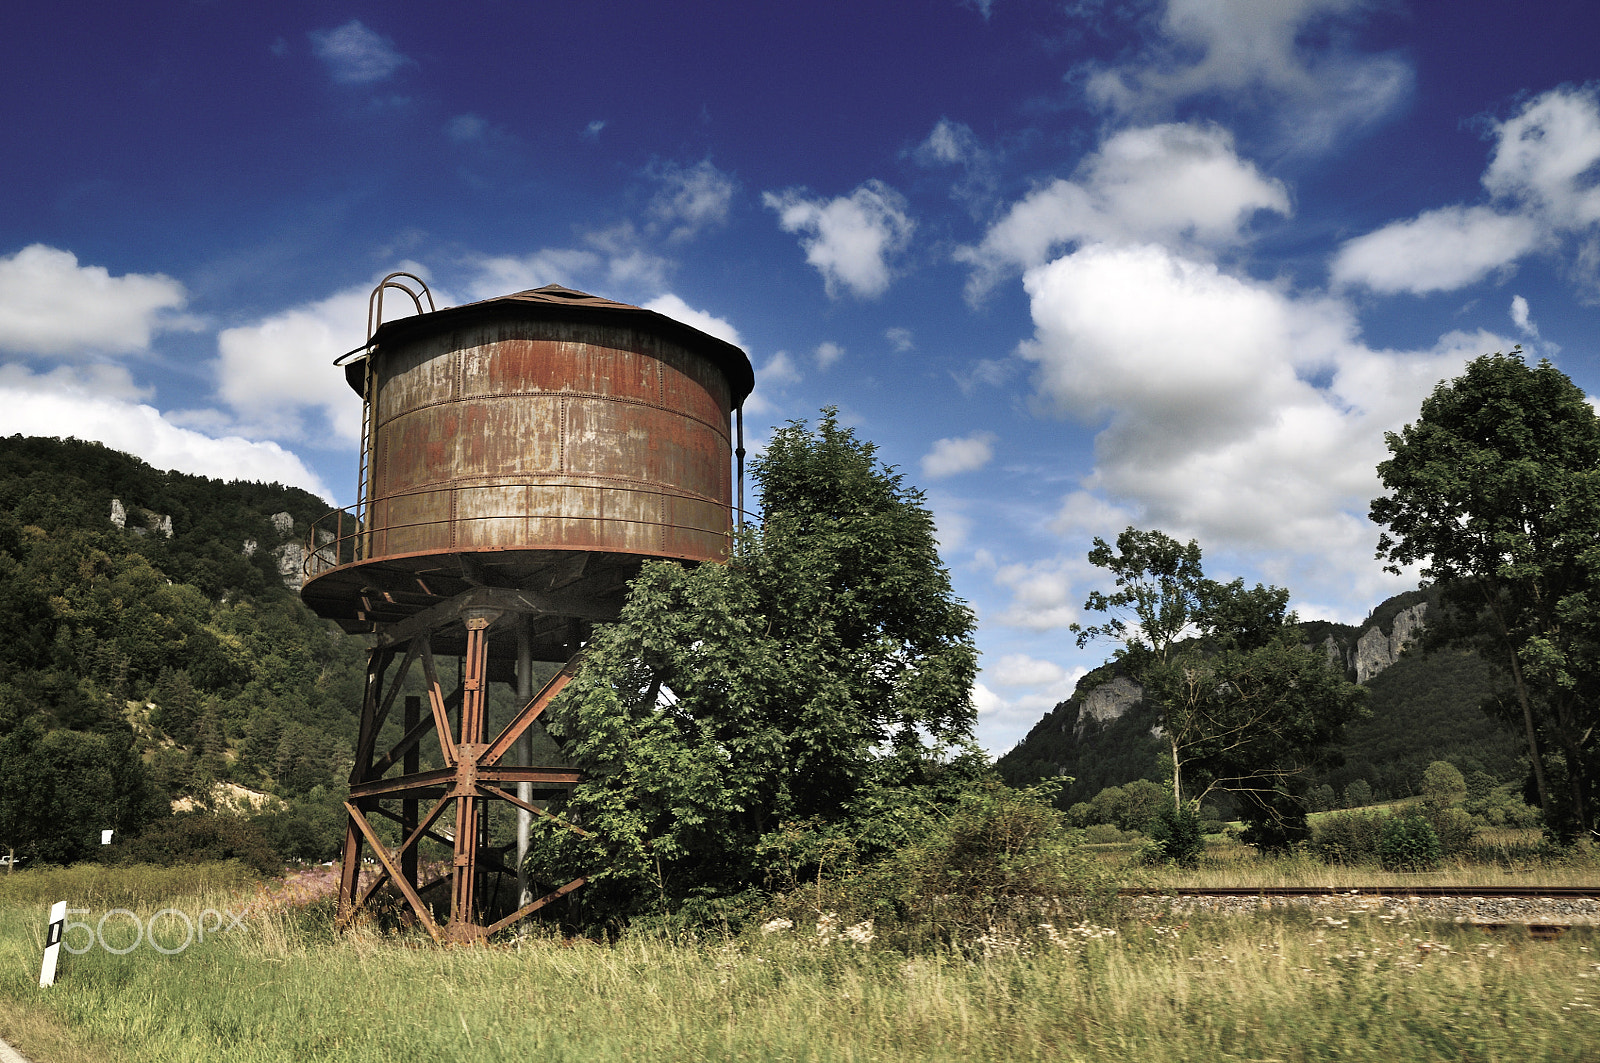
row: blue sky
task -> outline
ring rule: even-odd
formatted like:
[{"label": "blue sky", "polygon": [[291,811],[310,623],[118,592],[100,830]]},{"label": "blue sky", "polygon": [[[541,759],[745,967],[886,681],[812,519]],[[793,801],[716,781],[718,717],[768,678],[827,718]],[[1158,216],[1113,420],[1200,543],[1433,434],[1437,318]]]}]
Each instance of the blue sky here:
[{"label": "blue sky", "polygon": [[165,468],[299,484],[341,505],[353,502],[359,405],[329,361],[364,340],[366,292],[391,269],[420,272],[445,305],[556,283],[660,309],[742,344],[758,370],[746,420],[755,437],[828,404],[928,496],[957,591],[980,615],[979,739],[1003,753],[1106,652],[1077,650],[1067,629],[1098,576],[1083,560],[1092,539],[1134,524],[1201,541],[1211,574],[1287,585],[1302,616],[1354,621],[1411,581],[1382,574],[1366,512],[1384,442],[1465,359],[1520,344],[1600,394],[1595,336],[1600,310],[1600,11],[1589,0],[1512,4],[1329,0],[946,0],[804,4],[242,3],[99,4],[66,2],[8,12],[0,188],[0,431],[100,439]]}]

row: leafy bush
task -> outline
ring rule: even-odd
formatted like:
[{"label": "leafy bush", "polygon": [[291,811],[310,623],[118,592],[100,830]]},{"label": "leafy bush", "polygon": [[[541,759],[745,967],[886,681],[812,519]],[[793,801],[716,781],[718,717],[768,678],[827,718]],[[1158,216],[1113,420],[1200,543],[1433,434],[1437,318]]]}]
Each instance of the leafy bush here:
[{"label": "leafy bush", "polygon": [[1097,823],[1091,825],[1084,829],[1084,841],[1091,844],[1114,844],[1126,841],[1131,837],[1138,837],[1134,832],[1124,832],[1111,824]]},{"label": "leafy bush", "polygon": [[263,874],[274,874],[283,870],[284,860],[272,846],[262,825],[241,816],[206,812],[176,814],[151,826],[125,846],[118,855],[127,860],[166,866],[183,864],[218,863],[229,860],[237,860]]},{"label": "leafy bush", "polygon": [[1352,810],[1325,815],[1312,825],[1311,847],[1313,852],[1326,863],[1341,864],[1355,864],[1377,859],[1379,841],[1384,825],[1391,817],[1380,811]]},{"label": "leafy bush", "polygon": [[1345,788],[1344,801],[1346,808],[1359,808],[1371,805],[1373,801],[1373,793],[1371,787],[1365,779],[1356,779]]},{"label": "leafy bush", "polygon": [[1441,843],[1432,825],[1420,814],[1408,810],[1406,814],[1390,816],[1383,824],[1377,844],[1377,852],[1381,866],[1387,871],[1425,871],[1437,868],[1443,855]]},{"label": "leafy bush", "polygon": [[1497,827],[1526,828],[1537,827],[1540,822],[1540,814],[1538,809],[1527,804],[1520,795],[1507,786],[1491,785],[1488,789],[1475,792],[1472,788],[1472,778],[1469,777],[1469,793],[1466,809],[1481,825]]},{"label": "leafy bush", "polygon": [[1107,916],[1115,903],[1117,885],[1106,869],[1080,847],[1080,835],[1069,828],[1053,801],[1056,785],[1048,783],[1018,791],[989,781],[969,788],[945,814],[930,813],[911,842],[862,869],[841,863],[837,870],[776,897],[768,914],[800,924],[831,916],[847,924],[872,919],[881,939],[904,948],[967,943],[997,927],[1031,932],[1041,921],[1077,921]]},{"label": "leafy bush", "polygon": [[1461,808],[1439,808],[1431,806],[1424,806],[1423,815],[1436,835],[1443,855],[1448,856],[1471,850],[1475,828],[1470,815]]},{"label": "leafy bush", "polygon": [[1305,806],[1300,796],[1286,789],[1244,791],[1238,795],[1238,815],[1246,823],[1241,840],[1265,852],[1285,852],[1306,841],[1311,836]]},{"label": "leafy bush", "polygon": [[1191,868],[1196,866],[1205,848],[1202,825],[1198,812],[1191,804],[1186,804],[1180,811],[1169,804],[1163,806],[1149,827],[1150,841],[1141,854],[1142,861],[1148,863],[1176,863],[1179,867]]}]

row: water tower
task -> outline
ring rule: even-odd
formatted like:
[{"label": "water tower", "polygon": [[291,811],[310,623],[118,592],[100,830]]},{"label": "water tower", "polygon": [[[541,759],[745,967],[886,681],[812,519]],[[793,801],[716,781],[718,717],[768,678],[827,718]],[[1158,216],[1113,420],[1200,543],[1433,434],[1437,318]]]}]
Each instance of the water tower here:
[{"label": "water tower", "polygon": [[[339,360],[364,405],[358,504],[326,516],[312,532],[303,600],[349,632],[373,634],[350,791],[339,906],[348,919],[388,885],[397,890],[435,940],[477,941],[583,885],[579,878],[535,898],[519,878],[515,903],[505,903],[502,882],[520,871],[530,816],[550,816],[540,801],[581,781],[571,766],[532,763],[530,740],[535,721],[575,673],[593,624],[616,618],[628,583],[645,560],[718,561],[729,555],[734,507],[730,469],[735,452],[742,463],[742,404],[755,384],[750,362],[740,348],[659,313],[554,286],[436,311],[423,281],[394,273],[378,284],[369,303],[368,344]],[[509,718],[491,724],[489,687],[499,681],[516,689]],[[423,838],[449,849],[442,871],[425,876],[418,852]],[[497,838],[488,810],[497,803],[517,808],[518,827]],[[382,321],[385,291],[409,296],[416,315]],[[370,850],[381,870],[363,890],[358,876],[364,850]],[[536,692],[532,679],[539,662],[560,662],[559,670]],[[376,829],[381,819],[398,826],[398,845]],[[404,718],[379,741],[398,701]],[[401,697],[409,676],[426,693]],[[439,766],[422,770],[423,748]]]}]

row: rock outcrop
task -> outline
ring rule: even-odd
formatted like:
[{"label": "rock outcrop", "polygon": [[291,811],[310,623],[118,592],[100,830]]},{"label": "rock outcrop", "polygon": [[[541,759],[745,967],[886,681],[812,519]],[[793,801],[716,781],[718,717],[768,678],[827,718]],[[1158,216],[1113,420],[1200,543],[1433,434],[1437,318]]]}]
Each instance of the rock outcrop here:
[{"label": "rock outcrop", "polygon": [[1356,682],[1364,683],[1394,663],[1408,645],[1416,639],[1425,625],[1424,619],[1428,605],[1424,602],[1398,612],[1393,619],[1390,633],[1386,635],[1377,625],[1362,634],[1352,652],[1349,667],[1354,673]]},{"label": "rock outcrop", "polygon": [[278,572],[285,586],[298,593],[303,586],[305,575],[306,552],[304,544],[298,541],[291,541],[273,549],[272,554],[277,560]]},{"label": "rock outcrop", "polygon": [[[135,507],[131,513],[118,498],[112,498],[109,520],[117,528],[131,531],[135,535],[143,536],[152,533],[168,539],[172,538],[174,530],[171,516]],[[128,522],[130,515],[137,515],[141,522],[128,529]]]},{"label": "rock outcrop", "polygon": [[1095,687],[1083,696],[1076,729],[1081,733],[1086,721],[1092,719],[1103,725],[1119,718],[1142,699],[1143,691],[1139,684],[1124,676],[1115,676],[1110,680]]}]

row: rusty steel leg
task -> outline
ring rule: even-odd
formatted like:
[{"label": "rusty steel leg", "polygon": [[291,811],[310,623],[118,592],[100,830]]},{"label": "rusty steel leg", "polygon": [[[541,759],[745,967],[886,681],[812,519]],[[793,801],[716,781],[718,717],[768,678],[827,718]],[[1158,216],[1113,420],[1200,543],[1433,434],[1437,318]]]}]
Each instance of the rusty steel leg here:
[{"label": "rusty steel leg", "polygon": [[[401,854],[402,875],[414,890],[419,884],[418,876],[419,864],[417,849],[413,844]],[[401,824],[403,836],[409,838],[416,829],[418,821],[418,802],[415,797],[408,797],[402,801]],[[404,699],[404,725],[407,735],[419,726],[421,718],[421,698],[412,694]],[[408,775],[416,774],[420,769],[420,751],[415,744],[403,755],[403,772]]]},{"label": "rusty steel leg", "polygon": [[451,940],[463,943],[481,940],[484,936],[477,909],[480,883],[479,853],[487,839],[482,836],[480,804],[477,788],[478,760],[485,750],[486,710],[486,685],[489,617],[467,617],[467,634],[465,650],[455,795],[457,806],[453,869],[455,880],[452,894],[451,919],[447,934]]},{"label": "rusty steel leg", "polygon": [[342,851],[340,884],[337,906],[336,924],[342,927],[353,917],[358,901],[357,893],[362,845],[362,836],[353,818],[347,821],[347,832]]},{"label": "rusty steel leg", "polygon": [[[502,860],[502,851],[517,848],[515,837],[496,849],[491,845],[489,811],[494,802],[504,802],[528,816],[553,817],[535,801],[579,784],[582,774],[568,767],[529,765],[526,752],[515,748],[537,718],[575,675],[583,659],[580,651],[540,691],[530,697],[531,655],[519,645],[516,675],[521,706],[491,738],[488,705],[490,629],[506,612],[465,604],[449,617],[441,614],[431,630],[406,632],[403,659],[395,644],[370,656],[360,733],[347,808],[349,814],[340,887],[340,923],[345,926],[359,909],[387,890],[397,891],[414,911],[421,926],[440,943],[475,944],[580,887],[581,878],[535,900],[523,882],[508,915],[490,887],[491,876],[518,874]],[[435,637],[457,640],[465,627],[459,688],[446,695],[432,654]],[[423,838],[452,848],[451,865],[447,871],[423,885],[418,847]],[[397,700],[404,705],[404,735],[377,759],[379,733]],[[400,691],[413,662],[420,664],[429,705]],[[404,840],[392,850],[376,830],[374,815],[399,824]],[[423,769],[421,742],[431,731],[444,766]],[[377,858],[383,869],[362,891],[359,879],[363,854]],[[449,919],[442,925],[434,918],[435,905],[448,905]],[[445,827],[452,807],[455,813],[453,837]],[[427,814],[419,816],[423,798],[430,802]]]},{"label": "rusty steel leg", "polygon": [[[369,654],[361,717],[361,732],[358,738],[358,751],[365,742],[366,756],[358,753],[351,772],[351,783],[364,781],[370,768],[371,733],[381,700],[383,674],[393,654],[383,649],[374,649]],[[358,905],[358,889],[363,836],[352,818],[347,824],[346,839],[342,850],[340,884],[337,908],[339,922],[348,922]]]}]

